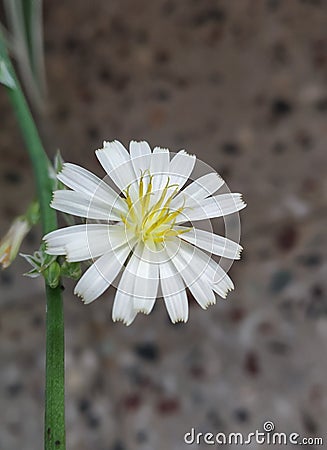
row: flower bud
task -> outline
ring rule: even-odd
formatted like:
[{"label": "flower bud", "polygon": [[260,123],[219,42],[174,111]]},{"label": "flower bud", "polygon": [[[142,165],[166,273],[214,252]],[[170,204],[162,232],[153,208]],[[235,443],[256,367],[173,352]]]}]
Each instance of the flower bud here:
[{"label": "flower bud", "polygon": [[23,240],[29,231],[30,227],[27,220],[23,217],[19,217],[15,219],[7,233],[4,237],[0,242],[0,263],[3,269],[7,268],[13,261],[16,257],[18,253],[20,247]]},{"label": "flower bud", "polygon": [[81,264],[77,262],[70,262],[65,261],[62,265],[61,268],[61,275],[72,279],[77,280],[81,277],[82,272],[81,268]]},{"label": "flower bud", "polygon": [[59,263],[57,261],[53,261],[43,272],[43,274],[47,284],[52,288],[56,288],[59,284],[60,280],[60,275],[61,271]]}]

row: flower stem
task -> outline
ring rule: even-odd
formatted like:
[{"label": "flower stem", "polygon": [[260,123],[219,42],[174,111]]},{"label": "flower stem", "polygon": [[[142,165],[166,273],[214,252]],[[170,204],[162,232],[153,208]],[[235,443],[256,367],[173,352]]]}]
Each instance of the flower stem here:
[{"label": "flower stem", "polygon": [[[62,296],[60,287],[53,289],[46,285],[47,308],[46,313],[46,368],[45,403],[45,421],[44,446],[45,450],[64,450],[65,446],[64,369],[64,324]],[[5,87],[16,115],[32,164],[36,181],[37,194],[40,205],[40,214],[43,232],[47,233],[57,228],[57,220],[55,211],[50,206],[52,187],[48,172],[48,159],[44,150],[37,128],[8,55],[1,32],[0,33],[0,60],[4,62],[15,83],[14,87]]]}]

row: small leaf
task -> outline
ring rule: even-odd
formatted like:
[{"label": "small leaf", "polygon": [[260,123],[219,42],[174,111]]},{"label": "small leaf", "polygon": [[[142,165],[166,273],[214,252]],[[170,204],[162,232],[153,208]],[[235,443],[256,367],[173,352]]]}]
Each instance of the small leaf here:
[{"label": "small leaf", "polygon": [[36,251],[35,251],[33,255],[24,254],[20,253],[20,255],[34,268],[31,270],[35,270],[39,273],[42,273],[44,271],[56,260],[56,256],[54,255],[49,255],[45,253],[45,249],[43,244],[42,243],[40,250]]},{"label": "small leaf", "polygon": [[53,182],[53,190],[64,189],[65,189],[65,186],[57,179],[57,175],[62,169],[64,162],[59,149],[57,149],[53,164],[50,161],[48,165],[48,170],[49,178],[54,181]]},{"label": "small leaf", "polygon": [[20,253],[20,257],[21,256],[35,269],[40,270],[41,268],[41,264],[39,260],[33,255],[31,255]]},{"label": "small leaf", "polygon": [[14,79],[11,75],[6,64],[4,60],[0,60],[0,83],[1,83],[9,88],[13,89],[16,88],[16,84]]},{"label": "small leaf", "polygon": [[42,274],[36,269],[31,269],[30,271],[23,274],[23,276],[29,277],[32,278],[36,278]]},{"label": "small leaf", "polygon": [[64,162],[64,160],[61,154],[59,149],[58,148],[54,159],[54,168],[57,175],[62,170]]}]

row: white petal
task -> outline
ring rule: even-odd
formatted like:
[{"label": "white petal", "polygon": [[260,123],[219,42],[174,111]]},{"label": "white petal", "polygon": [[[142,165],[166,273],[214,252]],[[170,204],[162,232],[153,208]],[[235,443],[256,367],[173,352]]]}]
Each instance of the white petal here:
[{"label": "white petal", "polygon": [[[133,297],[129,295],[124,293],[123,291],[118,289],[115,296],[113,305],[112,314],[112,319],[115,323],[117,321],[121,321],[127,326],[131,324],[135,318],[137,314],[136,310],[134,308]],[[121,283],[123,279],[123,275],[121,281]]]},{"label": "white petal", "polygon": [[174,156],[169,165],[170,184],[178,184],[180,189],[182,188],[189,178],[193,170],[195,163],[196,159],[195,155],[191,155],[183,150],[181,150]]},{"label": "white petal", "polygon": [[96,155],[99,161],[107,173],[121,191],[126,190],[132,184],[130,193],[133,194],[134,190],[133,184],[135,181],[136,177],[133,166],[130,159],[130,155],[122,144],[118,141],[111,142],[104,142],[104,147],[96,151]]},{"label": "white petal", "polygon": [[151,158],[150,167],[150,173],[153,177],[152,183],[153,187],[152,204],[155,203],[158,198],[161,194],[161,191],[165,186],[168,180],[170,155],[169,150],[165,148],[155,147],[152,154]]},{"label": "white petal", "polygon": [[46,243],[46,253],[53,255],[65,255],[66,253],[65,245],[72,237],[76,236],[76,232],[78,232],[81,225],[75,225],[77,226],[72,226],[56,230],[49,233],[44,236],[43,239]]},{"label": "white petal", "polygon": [[123,274],[121,283],[118,288],[118,290],[122,290],[124,294],[133,299],[134,309],[138,312],[149,314],[153,308],[157,295],[159,277],[158,272],[158,266],[151,261],[151,251],[141,243],[137,245],[137,246],[131,257]]},{"label": "white petal", "polygon": [[129,254],[131,250],[129,243],[122,246],[101,256],[83,275],[78,282],[75,288],[74,293],[83,299],[84,303],[90,303],[101,295],[110,285],[116,277]]},{"label": "white petal", "polygon": [[135,174],[138,179],[147,169],[148,171],[150,167],[151,153],[151,149],[148,143],[144,141],[136,142],[138,141],[131,141],[129,146],[130,156],[134,169]]},{"label": "white petal", "polygon": [[229,239],[213,233],[207,231],[194,228],[190,230],[187,227],[176,226],[176,230],[189,230],[178,237],[205,250],[213,254],[232,259],[240,259],[240,255],[242,250],[241,246],[235,242]]},{"label": "white petal", "polygon": [[226,194],[223,194],[208,198],[203,200],[201,204],[200,203],[196,206],[184,209],[181,215],[177,218],[176,223],[182,223],[188,221],[194,221],[213,218],[225,216],[236,212],[246,207],[246,203],[242,199],[242,195],[238,193],[230,193]]},{"label": "white petal", "polygon": [[115,220],[113,221],[121,220],[119,212],[110,205],[99,199],[95,196],[93,197],[83,193],[67,190],[61,190],[53,192],[53,199],[51,203],[51,207],[57,210],[73,215],[91,219],[104,220]]},{"label": "white petal", "polygon": [[231,279],[219,264],[211,258],[210,259],[205,274],[208,280],[211,284],[212,289],[224,299],[230,291],[234,289],[234,285]]},{"label": "white petal", "polygon": [[213,273],[214,273],[213,278],[214,281],[212,285],[212,289],[219,295],[223,298],[226,298],[228,293],[234,289],[234,285],[231,279],[230,278],[222,268],[215,261],[211,260],[210,264],[209,264],[211,268]]},{"label": "white petal", "polygon": [[179,246],[174,244],[169,246],[170,247],[167,251],[174,265],[179,273],[182,277],[186,286],[190,291],[195,299],[204,310],[210,305],[215,304],[216,300],[214,293],[208,282],[206,277],[198,271],[199,267],[195,263],[189,264],[187,260],[185,260],[185,256],[188,257],[187,253],[180,250]]},{"label": "white petal", "polygon": [[121,165],[129,161],[130,161],[130,156],[128,152],[124,146],[119,141],[115,140],[116,141],[109,142],[103,141],[103,148],[96,150],[96,154],[101,164],[105,171],[109,174],[112,170]]},{"label": "white petal", "polygon": [[160,265],[160,281],[166,307],[170,318],[173,323],[181,321],[186,322],[188,319],[188,301],[183,281],[172,262],[168,259],[166,262]]},{"label": "white petal", "polygon": [[[65,247],[69,242],[74,240],[79,241],[84,239],[85,235],[86,227],[88,226],[92,227],[90,229],[94,228],[94,226],[94,224],[86,225],[76,225],[58,229],[47,234],[42,238],[46,243],[47,253],[53,255],[65,255],[66,253]],[[108,227],[108,225],[100,225],[103,227]],[[60,252],[61,248],[63,250],[61,254]],[[95,226],[98,227],[98,223]]]},{"label": "white petal", "polygon": [[172,207],[176,209],[180,207],[184,203],[188,206],[198,205],[201,204],[202,200],[215,193],[224,183],[223,179],[216,173],[215,172],[204,175],[193,182],[182,191],[178,194],[172,202]]},{"label": "white petal", "polygon": [[170,153],[168,149],[167,148],[155,147],[152,154],[150,165],[150,171],[152,175],[166,173],[164,174],[168,174],[169,170]]},{"label": "white petal", "polygon": [[123,226],[112,225],[99,231],[95,229],[90,232],[88,224],[88,228],[85,234],[86,239],[82,242],[77,242],[77,240],[66,243],[66,258],[68,262],[74,262],[83,261],[96,258],[109,251],[113,251],[122,245],[127,243],[127,237]]},{"label": "white petal", "polygon": [[185,264],[185,268],[193,266],[196,270],[199,277],[204,277],[207,281],[211,289],[218,293],[221,297],[225,298],[228,292],[234,288],[233,282],[223,269],[208,255],[201,250],[188,243],[181,240],[178,252],[182,255]]},{"label": "white petal", "polygon": [[126,209],[125,204],[116,192],[105,182],[89,171],[77,165],[69,163],[65,163],[61,172],[56,177],[64,184],[75,191],[87,194],[89,196],[94,195],[106,203],[113,205],[123,213]]},{"label": "white petal", "polygon": [[[138,311],[136,307],[138,300],[143,300],[135,296],[144,292],[140,289],[140,285],[138,278],[140,274],[139,267],[141,261],[138,254],[142,254],[142,250],[143,244],[138,244],[135,251],[133,252],[129,261],[123,273],[119,284],[117,290],[113,307],[112,314],[113,321],[121,321],[127,325],[129,325],[134,319]],[[148,307],[150,312],[153,306],[153,304]],[[152,303],[151,299],[149,298],[149,303]],[[142,282],[146,284],[148,280]],[[135,285],[139,282],[139,286]],[[137,293],[137,289],[139,289]]]},{"label": "white petal", "polygon": [[153,253],[148,247],[142,244],[135,252],[135,255],[138,259],[135,275],[134,294],[134,307],[137,312],[141,312],[148,314],[152,311],[157,295],[159,280],[159,266],[154,262]]},{"label": "white petal", "polygon": [[124,227],[118,225],[96,224],[83,224],[68,227],[56,230],[44,236],[47,248],[46,253],[53,255],[66,255],[69,262],[82,261],[95,258],[102,255],[110,250],[118,247],[127,241]]}]

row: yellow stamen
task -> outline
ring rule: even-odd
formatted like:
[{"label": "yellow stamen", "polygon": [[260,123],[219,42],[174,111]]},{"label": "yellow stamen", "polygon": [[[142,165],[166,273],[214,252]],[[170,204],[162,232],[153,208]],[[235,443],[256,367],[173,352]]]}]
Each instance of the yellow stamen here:
[{"label": "yellow stamen", "polygon": [[[165,239],[177,236],[189,231],[191,229],[177,230],[175,228],[176,218],[180,215],[184,208],[184,204],[176,210],[170,209],[172,201],[178,192],[178,185],[170,185],[170,179],[168,178],[165,186],[162,191],[158,200],[152,205],[150,205],[150,200],[153,193],[153,177],[147,170],[141,173],[139,182],[137,199],[131,197],[130,190],[130,186],[124,191],[125,199],[128,209],[127,215],[121,215],[121,219],[125,226],[129,231],[134,233],[137,238],[142,241],[153,247],[157,244],[163,243]],[[145,192],[144,179],[147,172],[150,179]],[[168,194],[169,189],[175,187],[172,193]]]}]

